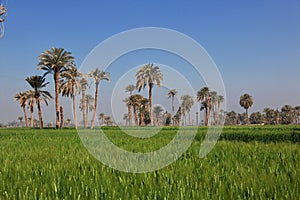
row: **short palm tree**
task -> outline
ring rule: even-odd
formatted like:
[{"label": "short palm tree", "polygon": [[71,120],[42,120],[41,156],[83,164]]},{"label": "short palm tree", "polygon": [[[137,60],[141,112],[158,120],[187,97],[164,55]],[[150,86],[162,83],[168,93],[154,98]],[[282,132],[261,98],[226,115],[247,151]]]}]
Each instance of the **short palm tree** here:
[{"label": "short palm tree", "polygon": [[174,97],[178,92],[177,93],[176,89],[171,89],[168,93],[168,97],[171,98],[172,98],[172,118],[174,115]]},{"label": "short palm tree", "polygon": [[15,100],[19,102],[20,105],[23,110],[25,123],[26,127],[28,127],[28,119],[26,109],[27,103],[28,105],[28,100],[26,92],[18,92],[14,97]]},{"label": "short palm tree", "polygon": [[53,98],[49,91],[41,90],[50,82],[46,82],[45,84],[45,78],[46,77],[34,75],[36,76],[27,77],[26,80],[33,89],[33,95],[35,99],[37,106],[39,118],[40,128],[43,128],[43,121],[42,117],[41,104],[43,100],[47,106],[48,105],[48,101],[52,99]]},{"label": "short palm tree", "polygon": [[95,84],[95,94],[94,99],[95,99],[94,103],[94,107],[93,110],[94,110],[92,119],[91,124],[91,128],[93,128],[95,119],[96,117],[97,106],[98,100],[99,91],[98,90],[101,79],[102,80],[110,81],[110,73],[104,71],[100,71],[97,67],[96,69],[91,71],[88,75],[94,80]]},{"label": "short palm tree", "polygon": [[247,94],[243,94],[240,98],[240,101],[239,102],[240,106],[244,108],[246,111],[246,124],[250,123],[249,122],[248,113],[248,109],[253,105],[253,101],[254,102],[252,97],[250,96],[252,95],[250,95],[246,93]]},{"label": "short palm tree", "polygon": [[98,119],[99,117],[100,122],[101,120],[101,125],[103,125],[104,121],[105,114],[104,113],[100,113]]},{"label": "short palm tree", "polygon": [[131,98],[129,97],[126,98],[122,101],[126,104],[128,111],[128,115],[127,113],[128,117],[128,125],[131,126],[132,124],[132,111],[133,103]]},{"label": "short palm tree", "polygon": [[139,124],[138,115],[138,111],[141,104],[141,102],[144,97],[142,95],[138,94],[135,94],[130,96],[130,100],[132,103],[133,110],[134,116],[135,125],[138,126]]},{"label": "short palm tree", "polygon": [[55,106],[56,114],[55,112],[56,118],[56,128],[60,128],[59,115],[59,108],[60,110],[59,101],[59,81],[60,75],[63,71],[67,70],[70,66],[74,66],[74,58],[75,57],[71,56],[71,52],[67,52],[62,48],[52,48],[42,52],[39,58],[38,69],[46,71],[44,75],[44,76],[50,73],[53,73],[53,77],[55,85]]},{"label": "short palm tree", "polygon": [[72,98],[73,106],[73,113],[75,127],[76,129],[78,125],[77,122],[76,102],[76,96],[79,92],[80,84],[80,78],[82,75],[82,73],[74,66],[72,66],[65,71],[61,73],[61,77],[59,90],[62,95],[63,96],[70,97]]},{"label": "short palm tree", "polygon": [[202,87],[197,93],[197,101],[201,103],[201,109],[204,109],[205,112],[204,121],[205,126],[207,126],[209,121],[210,116],[211,100],[210,91],[208,87]]},{"label": "short palm tree", "polygon": [[129,92],[130,95],[132,95],[132,93],[136,88],[134,85],[130,84],[131,85],[127,85],[125,89],[125,92]]},{"label": "short palm tree", "polygon": [[152,100],[152,90],[154,86],[155,82],[159,87],[161,84],[162,79],[163,81],[163,75],[160,70],[158,66],[153,66],[153,64],[146,64],[140,68],[136,74],[136,78],[137,82],[136,83],[136,87],[139,92],[146,87],[147,84],[148,86],[149,99],[150,115],[150,124],[153,125],[153,119]]},{"label": "short palm tree", "polygon": [[160,123],[159,123],[161,120],[161,113],[165,110],[160,106],[154,106],[153,111],[155,115],[156,121],[156,125],[160,125]]}]

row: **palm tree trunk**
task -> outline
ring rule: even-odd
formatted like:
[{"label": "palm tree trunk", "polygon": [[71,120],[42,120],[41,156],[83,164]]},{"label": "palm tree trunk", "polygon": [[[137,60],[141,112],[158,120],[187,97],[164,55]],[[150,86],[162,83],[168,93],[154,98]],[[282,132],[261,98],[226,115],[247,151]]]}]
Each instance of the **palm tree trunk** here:
[{"label": "palm tree trunk", "polygon": [[132,108],[130,104],[128,107],[128,112],[129,122],[129,126],[133,125],[132,124]]},{"label": "palm tree trunk", "polygon": [[61,120],[60,124],[60,128],[62,128],[64,124],[64,117],[63,108],[64,107],[60,106],[60,118]]},{"label": "palm tree trunk", "polygon": [[138,126],[139,124],[138,120],[137,111],[136,107],[133,107],[134,111],[134,115],[135,125]]},{"label": "palm tree trunk", "polygon": [[43,122],[41,109],[39,100],[37,98],[36,100],[38,111],[39,119],[40,129],[44,128],[43,127]]},{"label": "palm tree trunk", "polygon": [[249,124],[248,113],[248,109],[244,109],[246,110],[246,124]]},{"label": "palm tree trunk", "polygon": [[153,126],[153,117],[152,102],[152,89],[153,85],[151,84],[150,83],[148,87],[149,91],[149,100],[150,114],[150,125]]},{"label": "palm tree trunk", "polygon": [[96,115],[97,106],[98,98],[98,88],[99,84],[94,85],[96,86],[95,93],[94,109],[93,115],[91,123],[91,128],[93,128]]},{"label": "palm tree trunk", "polygon": [[56,117],[56,128],[59,128],[60,127],[59,116],[59,73],[60,72],[56,71],[54,73],[55,90],[55,101]]},{"label": "palm tree trunk", "polygon": [[33,127],[33,105],[30,105],[30,127]]},{"label": "palm tree trunk", "polygon": [[26,108],[24,105],[23,108],[25,122],[26,127],[28,127],[28,120],[27,115]]},{"label": "palm tree trunk", "polygon": [[172,94],[172,118],[174,115],[174,96]]},{"label": "palm tree trunk", "polygon": [[74,120],[75,128],[77,128],[78,124],[77,126],[77,121],[76,106],[76,99],[74,94],[72,98],[73,102],[73,108]]},{"label": "palm tree trunk", "polygon": [[86,93],[85,89],[82,89],[82,102],[83,116],[84,128],[88,127],[87,126],[87,113],[86,106],[87,108],[86,103],[86,99],[85,95],[86,97],[85,91]]},{"label": "palm tree trunk", "polygon": [[188,117],[189,125],[191,125],[190,117],[191,118],[190,112],[188,112],[189,116]]}]

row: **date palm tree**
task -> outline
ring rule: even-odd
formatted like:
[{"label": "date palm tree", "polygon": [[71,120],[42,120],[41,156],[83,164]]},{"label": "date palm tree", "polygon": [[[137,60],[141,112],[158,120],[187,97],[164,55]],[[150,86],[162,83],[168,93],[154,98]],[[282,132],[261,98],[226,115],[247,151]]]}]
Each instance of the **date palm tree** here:
[{"label": "date palm tree", "polygon": [[63,96],[70,97],[72,98],[73,106],[73,115],[75,127],[76,129],[78,126],[77,121],[76,102],[76,96],[79,92],[80,86],[80,78],[82,75],[82,73],[74,66],[72,66],[65,71],[61,73],[61,77],[59,90],[62,95]]},{"label": "date palm tree", "polygon": [[14,97],[15,100],[18,101],[18,102],[23,110],[25,123],[26,127],[28,127],[28,119],[26,109],[27,103],[28,105],[28,100],[26,92],[18,92]]},{"label": "date palm tree", "polygon": [[67,52],[62,48],[56,48],[52,47],[54,48],[49,49],[44,52],[43,51],[39,57],[38,69],[40,70],[44,70],[46,71],[44,75],[44,76],[52,72],[55,85],[55,106],[56,114],[55,112],[56,118],[56,128],[60,128],[59,113],[59,108],[60,110],[59,101],[59,81],[60,75],[63,71],[67,70],[70,66],[74,66],[74,58],[75,57],[71,56],[71,52]]},{"label": "date palm tree", "polygon": [[[88,86],[88,84],[87,79],[83,76],[80,80],[79,82],[80,86],[81,93],[82,95],[81,99],[86,99],[86,90]],[[87,126],[87,114],[86,110],[87,104],[86,106],[86,101],[81,101],[82,105],[80,106],[82,106],[83,118],[83,123],[85,129]]]},{"label": "date palm tree", "polygon": [[155,115],[156,121],[156,125],[160,125],[160,123],[158,122],[162,121],[161,118],[161,113],[165,110],[160,106],[154,106],[153,111]]},{"label": "date palm tree", "polygon": [[158,66],[153,66],[153,64],[146,64],[140,68],[136,74],[136,78],[137,82],[136,83],[136,87],[139,92],[146,87],[147,84],[148,86],[149,99],[150,115],[150,125],[153,125],[153,119],[152,100],[152,90],[155,84],[160,87],[161,86],[161,82],[163,79],[163,75],[160,70]]},{"label": "date palm tree", "polygon": [[176,91],[176,89],[171,89],[168,93],[168,97],[172,99],[172,118],[174,115],[174,99],[175,95],[179,92]]},{"label": "date palm tree", "polygon": [[138,126],[139,124],[138,115],[138,111],[141,105],[141,102],[144,97],[142,95],[138,94],[133,94],[135,95],[132,95],[129,97],[131,102],[132,102],[134,117],[135,125]]},{"label": "date palm tree", "polygon": [[253,100],[252,96],[246,93],[247,94],[243,94],[241,97],[240,95],[240,100],[239,102],[240,106],[244,108],[246,112],[245,111],[246,115],[246,124],[249,124],[248,109],[252,106],[254,101]]},{"label": "date palm tree", "polygon": [[130,84],[131,85],[127,85],[125,89],[125,92],[129,92],[129,93],[131,97],[132,93],[136,88],[134,85]]},{"label": "date palm tree", "polygon": [[208,87],[202,87],[197,93],[197,101],[201,103],[201,109],[204,109],[205,113],[204,118],[204,125],[207,126],[209,121],[210,116],[211,100],[210,91]]},{"label": "date palm tree", "polygon": [[91,71],[88,75],[94,80],[95,86],[95,94],[94,99],[95,99],[94,103],[94,107],[93,110],[94,110],[92,119],[91,124],[91,128],[93,128],[95,119],[96,117],[97,105],[98,101],[99,91],[98,92],[99,85],[101,80],[105,80],[109,82],[110,80],[110,73],[104,71],[100,71],[97,67],[96,69]]},{"label": "date palm tree", "polygon": [[[84,107],[86,111],[86,122],[88,122],[87,117],[88,119],[88,114],[91,110],[92,112],[94,108],[94,102],[95,100],[93,96],[89,94],[87,94],[86,96],[85,94],[85,99],[81,99],[80,102],[79,109],[82,111],[84,111]],[[86,107],[83,106],[85,103]]]},{"label": "date palm tree", "polygon": [[33,95],[35,99],[37,106],[39,118],[39,124],[40,128],[43,128],[43,119],[42,117],[41,104],[43,100],[47,106],[48,105],[48,101],[52,99],[53,98],[49,91],[41,90],[44,88],[50,83],[48,82],[45,83],[45,77],[36,75],[35,76],[27,77],[26,80],[33,89]]},{"label": "date palm tree", "polygon": [[131,126],[132,124],[132,108],[134,103],[133,103],[131,98],[129,97],[126,98],[122,101],[126,104],[128,111],[127,116],[128,114],[128,125]]},{"label": "date palm tree", "polygon": [[193,97],[187,94],[188,95],[185,95],[181,96],[181,102],[182,100],[181,107],[183,116],[185,120],[185,126],[186,124],[186,113],[188,114],[189,118],[189,125],[191,124],[190,121],[190,112],[191,108],[194,104],[194,102]]},{"label": "date palm tree", "polygon": [[101,125],[103,125],[104,121],[105,114],[104,113],[100,113],[98,117],[98,118],[101,122]]}]

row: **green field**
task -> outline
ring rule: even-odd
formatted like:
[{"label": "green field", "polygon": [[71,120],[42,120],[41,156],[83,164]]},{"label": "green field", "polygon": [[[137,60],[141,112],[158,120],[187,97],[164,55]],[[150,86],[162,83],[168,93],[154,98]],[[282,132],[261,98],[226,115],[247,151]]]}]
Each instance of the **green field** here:
[{"label": "green field", "polygon": [[[49,129],[0,129],[0,199],[297,199],[300,199],[300,126],[277,126],[243,127],[224,127],[220,140],[212,151],[203,160],[198,157],[200,146],[205,134],[206,128],[199,128],[198,133],[192,145],[187,152],[174,163],[160,170],[153,172],[138,174],[121,172],[110,168],[102,164],[87,152],[75,129],[63,129],[59,130]],[[165,128],[157,135],[148,139],[138,139],[125,135],[117,127],[105,127],[105,132],[112,141],[119,146],[130,151],[144,152],[160,148],[168,143],[173,137],[176,132],[176,128]]]}]

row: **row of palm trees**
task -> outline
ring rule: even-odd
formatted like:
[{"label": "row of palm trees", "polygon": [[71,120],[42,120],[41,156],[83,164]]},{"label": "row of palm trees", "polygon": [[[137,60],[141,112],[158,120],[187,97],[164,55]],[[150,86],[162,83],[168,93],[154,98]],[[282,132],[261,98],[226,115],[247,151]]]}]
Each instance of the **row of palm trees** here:
[{"label": "row of palm trees", "polygon": [[[83,121],[84,127],[88,127],[88,114],[89,109],[94,111],[91,122],[91,128],[93,128],[95,122],[97,106],[98,102],[99,90],[98,90],[101,80],[110,81],[110,75],[108,72],[102,71],[97,68],[86,75],[78,70],[74,62],[74,58],[70,52],[66,51],[62,48],[52,48],[42,52],[39,58],[38,69],[46,71],[43,76],[34,76],[26,78],[26,80],[33,89],[24,92],[20,92],[15,95],[15,100],[18,101],[23,110],[26,127],[28,125],[26,108],[30,108],[30,120],[31,118],[30,126],[33,126],[32,122],[33,118],[32,116],[34,105],[36,102],[39,116],[40,128],[43,128],[42,112],[40,105],[43,100],[48,106],[48,100],[54,99],[49,92],[41,89],[46,87],[50,82],[45,83],[45,77],[52,73],[55,87],[55,120],[56,128],[61,128],[64,122],[63,107],[59,105],[59,95],[60,95],[72,98],[73,106],[74,122],[76,129],[77,127],[76,97],[80,92],[82,96],[81,101],[81,109],[83,112]],[[89,86],[87,78],[92,78],[95,85],[95,91],[93,103],[94,103],[93,108],[88,107],[91,99],[89,95],[85,94]]]}]

